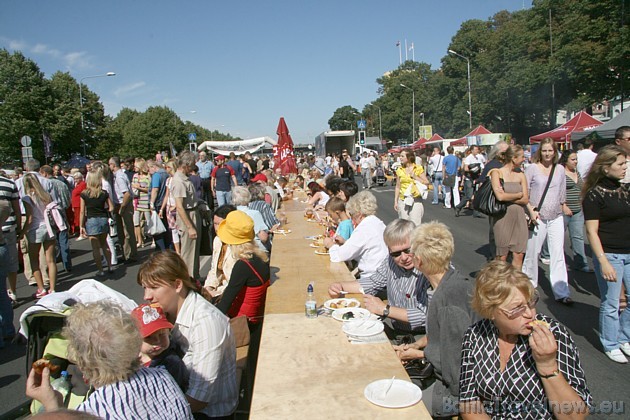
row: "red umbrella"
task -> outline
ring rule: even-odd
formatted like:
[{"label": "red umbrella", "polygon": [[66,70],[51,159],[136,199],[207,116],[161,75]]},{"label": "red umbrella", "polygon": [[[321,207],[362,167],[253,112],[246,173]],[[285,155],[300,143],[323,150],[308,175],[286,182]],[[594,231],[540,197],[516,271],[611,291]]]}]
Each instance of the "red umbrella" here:
[{"label": "red umbrella", "polygon": [[293,142],[284,118],[281,117],[277,128],[278,142],[273,148],[274,158],[274,169],[280,168],[282,175],[286,175],[290,173],[297,173],[297,169],[293,147]]}]

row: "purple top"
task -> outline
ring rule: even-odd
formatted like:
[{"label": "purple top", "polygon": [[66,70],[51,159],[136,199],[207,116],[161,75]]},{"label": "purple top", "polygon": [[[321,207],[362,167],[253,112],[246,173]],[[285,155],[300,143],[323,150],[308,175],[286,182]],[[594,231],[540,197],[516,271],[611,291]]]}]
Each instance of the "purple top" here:
[{"label": "purple top", "polygon": [[[561,204],[566,202],[566,190],[565,173],[564,168],[560,165],[556,165],[555,171],[542,207],[539,210],[539,217],[543,220],[552,220],[563,214]],[[529,192],[529,203],[534,207],[538,206],[549,177],[542,173],[538,168],[537,164],[532,164],[527,167],[525,171]]]}]

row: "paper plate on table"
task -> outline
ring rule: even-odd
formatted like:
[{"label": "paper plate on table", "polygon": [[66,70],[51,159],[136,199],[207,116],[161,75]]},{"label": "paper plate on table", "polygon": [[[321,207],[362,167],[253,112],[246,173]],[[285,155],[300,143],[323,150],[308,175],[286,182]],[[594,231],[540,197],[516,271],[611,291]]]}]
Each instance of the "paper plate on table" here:
[{"label": "paper plate on table", "polygon": [[359,308],[361,304],[357,299],[351,298],[337,298],[335,299],[331,299],[324,302],[324,308],[332,311],[333,310],[344,308]]},{"label": "paper plate on table", "polygon": [[348,335],[356,337],[368,337],[379,334],[384,330],[384,325],[381,321],[367,319],[369,320],[360,320],[345,322],[342,327],[342,331]]},{"label": "paper plate on table", "polygon": [[274,231],[271,233],[285,235],[291,233],[291,230],[289,229],[286,230],[282,229],[278,229]]},{"label": "paper plate on table", "polygon": [[329,255],[329,252],[327,251],[315,251],[315,254],[318,255]]},{"label": "paper plate on table", "polygon": [[[369,318],[371,314],[368,310],[361,308],[341,308],[333,311],[332,316],[335,320],[340,321],[346,322],[356,320],[365,320]],[[348,319],[344,319],[343,316],[347,313],[352,313],[352,317]]]},{"label": "paper plate on table", "polygon": [[313,248],[321,248],[323,247],[323,243],[319,244],[315,242],[312,243],[308,245]]},{"label": "paper plate on table", "polygon": [[398,379],[395,379],[389,391],[384,396],[384,393],[390,383],[391,379],[383,379],[370,383],[364,390],[364,395],[367,400],[376,405],[387,408],[399,408],[408,407],[417,404],[422,398],[422,391],[418,386],[410,382]]}]

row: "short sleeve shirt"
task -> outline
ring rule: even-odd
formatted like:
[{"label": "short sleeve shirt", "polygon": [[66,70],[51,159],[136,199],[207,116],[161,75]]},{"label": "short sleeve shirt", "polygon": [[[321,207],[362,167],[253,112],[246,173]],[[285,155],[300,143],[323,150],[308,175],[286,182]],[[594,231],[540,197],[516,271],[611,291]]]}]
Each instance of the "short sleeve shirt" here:
[{"label": "short sleeve shirt", "polygon": [[212,178],[215,178],[216,183],[215,188],[218,191],[231,191],[231,176],[235,175],[233,168],[227,165],[225,165],[221,167],[215,167],[212,172]]},{"label": "short sleeve shirt", "polygon": [[190,181],[182,172],[176,171],[172,178],[170,192],[174,198],[183,198],[183,205],[184,209],[189,210],[193,209],[197,206],[197,202],[196,193],[194,185]]}]

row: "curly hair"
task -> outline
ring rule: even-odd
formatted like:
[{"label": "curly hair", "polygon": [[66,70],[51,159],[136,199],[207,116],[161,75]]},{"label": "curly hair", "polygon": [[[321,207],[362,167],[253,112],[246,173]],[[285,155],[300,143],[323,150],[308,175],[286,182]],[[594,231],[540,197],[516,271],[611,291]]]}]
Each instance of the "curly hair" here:
[{"label": "curly hair", "polygon": [[349,215],[359,213],[366,217],[371,215],[375,215],[377,211],[378,206],[376,198],[371,192],[367,191],[362,191],[355,195],[350,198],[346,205],[346,209]]},{"label": "curly hair", "polygon": [[521,292],[529,302],[534,293],[534,289],[528,277],[523,272],[516,268],[510,263],[496,260],[490,262],[483,267],[477,275],[471,306],[480,316],[487,319],[491,319],[496,309],[507,301],[515,289]]},{"label": "curly hair", "polygon": [[422,263],[422,272],[430,275],[448,271],[451,260],[454,253],[454,239],[448,227],[444,224],[436,221],[418,225],[411,233],[411,251],[417,257],[419,257]]},{"label": "curly hair", "polygon": [[127,379],[141,367],[138,355],[143,341],[134,319],[118,305],[110,301],[100,301],[84,305],[80,304],[76,305],[68,317],[61,334],[68,340],[68,359],[76,363],[87,380],[96,388]]}]

